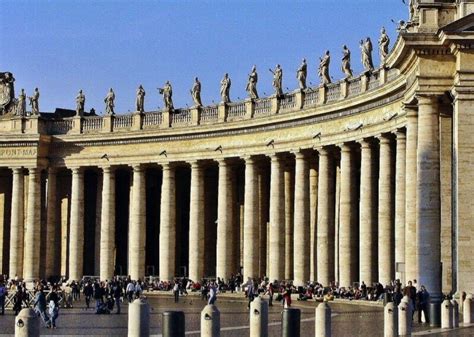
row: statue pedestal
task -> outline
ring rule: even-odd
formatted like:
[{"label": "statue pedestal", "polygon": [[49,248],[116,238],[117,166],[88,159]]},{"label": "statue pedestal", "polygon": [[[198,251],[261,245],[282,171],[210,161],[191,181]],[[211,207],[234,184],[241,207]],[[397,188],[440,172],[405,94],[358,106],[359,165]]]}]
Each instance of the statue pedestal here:
[{"label": "statue pedestal", "polygon": [[324,84],[320,86],[318,90],[319,90],[318,100],[318,104],[325,104],[326,102],[326,98],[327,88]]},{"label": "statue pedestal", "polygon": [[348,95],[348,91],[349,85],[348,78],[345,78],[344,80],[340,82],[340,97],[343,99],[347,97]]},{"label": "statue pedestal", "polygon": [[295,99],[295,108],[299,110],[303,108],[304,100],[305,93],[303,89],[299,88],[301,89],[297,89],[294,91]]},{"label": "statue pedestal", "polygon": [[199,125],[200,123],[201,107],[199,106],[194,106],[190,108],[191,118],[191,124],[194,125]]},{"label": "statue pedestal", "polygon": [[254,102],[252,99],[248,98],[249,99],[245,99],[246,113],[246,115],[245,115],[247,119],[251,119],[253,117],[254,113]]},{"label": "statue pedestal", "polygon": [[170,110],[168,109],[166,109],[162,111],[162,122],[161,126],[165,128],[169,128],[171,125]]},{"label": "statue pedestal", "polygon": [[227,107],[226,103],[222,102],[218,105],[218,122],[225,122],[227,119]]},{"label": "statue pedestal", "polygon": [[270,95],[271,105],[271,114],[277,114],[279,110],[280,102],[280,100],[276,94],[271,96]]},{"label": "statue pedestal", "polygon": [[142,128],[142,120],[143,114],[140,112],[136,112],[132,114],[132,125],[131,130],[135,131],[143,129]]}]

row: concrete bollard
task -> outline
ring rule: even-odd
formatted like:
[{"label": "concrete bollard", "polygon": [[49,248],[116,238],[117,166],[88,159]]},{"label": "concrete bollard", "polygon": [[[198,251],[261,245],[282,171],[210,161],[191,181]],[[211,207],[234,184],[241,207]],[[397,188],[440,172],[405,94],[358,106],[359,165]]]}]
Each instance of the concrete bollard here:
[{"label": "concrete bollard", "polygon": [[450,301],[446,299],[442,302],[441,311],[441,328],[446,329],[452,329],[453,327],[453,320],[452,322],[453,314],[453,310],[452,305]]},{"label": "concrete bollard", "polygon": [[149,305],[145,299],[137,299],[130,304],[129,303],[128,324],[128,336],[141,337],[150,337],[150,309]]},{"label": "concrete bollard", "polygon": [[472,309],[471,311],[472,302],[471,298],[467,298],[464,300],[463,307],[463,322],[466,323],[471,323],[473,322],[472,317]]},{"label": "concrete bollard", "polygon": [[24,308],[26,309],[22,309],[15,319],[15,337],[40,337],[40,322],[39,318],[33,309],[29,308]]},{"label": "concrete bollard", "polygon": [[384,337],[398,337],[398,309],[396,305],[395,306],[393,302],[389,302],[385,305],[384,310]]},{"label": "concrete bollard", "polygon": [[451,302],[453,309],[453,327],[455,328],[459,327],[459,306],[457,301],[453,299]]},{"label": "concrete bollard", "polygon": [[300,309],[290,308],[284,308],[282,315],[282,337],[300,337],[300,323],[301,313]]},{"label": "concrete bollard", "polygon": [[398,309],[399,332],[399,336],[411,336],[412,320],[411,306],[408,302],[402,301],[399,306]]},{"label": "concrete bollard", "polygon": [[206,305],[201,313],[201,337],[220,337],[220,313],[218,309],[215,305]]},{"label": "concrete bollard", "polygon": [[163,312],[162,323],[162,337],[185,337],[185,317],[184,312],[180,311],[167,311]]},{"label": "concrete bollard", "polygon": [[256,297],[250,304],[250,337],[268,337],[268,302],[260,297]]},{"label": "concrete bollard", "polygon": [[319,304],[315,311],[315,337],[331,337],[331,309],[327,302],[324,302]]}]

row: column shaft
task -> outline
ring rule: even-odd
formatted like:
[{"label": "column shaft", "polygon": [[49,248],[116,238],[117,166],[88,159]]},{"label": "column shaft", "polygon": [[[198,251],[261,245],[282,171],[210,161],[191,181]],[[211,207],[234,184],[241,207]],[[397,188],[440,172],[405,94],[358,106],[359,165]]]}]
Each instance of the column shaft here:
[{"label": "column shaft", "polygon": [[405,281],[416,279],[417,270],[416,247],[416,234],[417,210],[416,206],[417,194],[417,150],[418,128],[418,123],[417,110],[412,107],[405,106],[407,117],[406,150],[406,165],[405,184],[406,188],[405,193],[405,215],[406,219],[405,232]]},{"label": "column shaft", "polygon": [[271,281],[276,280],[281,280],[285,278],[285,225],[284,192],[284,172],[282,168],[281,159],[276,155],[271,156],[270,207],[270,234],[269,241],[270,245],[269,278]]},{"label": "column shaft", "polygon": [[232,183],[230,173],[231,169],[225,160],[220,160],[219,163],[218,190],[218,211],[217,240],[217,250],[216,257],[217,261],[216,272],[216,276],[227,280],[235,270],[233,270],[233,262],[234,258],[233,251],[233,242],[234,238],[233,223],[232,198]]},{"label": "column shaft", "polygon": [[317,213],[318,191],[318,173],[316,163],[311,159],[309,174],[309,178],[310,190],[309,194],[310,220],[310,274],[309,279],[313,281],[317,280],[317,261],[318,257],[317,250],[317,231],[316,227],[317,223]]},{"label": "column shaft", "polygon": [[294,216],[294,174],[290,168],[286,168],[284,173],[285,207],[285,279],[293,279],[293,234],[294,222],[293,224]]},{"label": "column shaft", "polygon": [[23,275],[23,263],[24,231],[24,176],[22,168],[13,168],[12,196],[11,209],[11,219],[10,242],[9,271],[9,275],[12,280],[15,276],[22,277]]},{"label": "column shaft", "polygon": [[129,274],[133,280],[142,279],[145,275],[145,256],[146,234],[146,184],[145,169],[139,165],[135,165],[133,168],[133,182],[132,189],[131,210],[129,234]]},{"label": "column shaft", "polygon": [[204,210],[205,206],[204,195],[204,174],[202,166],[199,162],[193,162],[191,166],[190,208],[189,233],[189,278],[194,281],[200,281],[204,276],[204,254],[205,244],[204,229],[205,225]]},{"label": "column shaft", "polygon": [[360,190],[360,225],[359,229],[360,245],[359,256],[360,254],[360,261],[359,276],[360,282],[364,281],[367,285],[371,286],[373,282],[378,281],[377,270],[377,203],[377,186],[375,180],[377,176],[375,170],[374,145],[371,140],[363,140],[361,143],[361,167]]},{"label": "column shaft", "polygon": [[417,260],[418,268],[417,277],[418,283],[426,286],[433,299],[441,299],[441,291],[440,224],[440,172],[439,133],[438,106],[437,97],[423,97],[418,97],[419,107],[418,140],[417,167],[417,226],[416,230]]},{"label": "column shaft", "polygon": [[168,163],[163,163],[163,172],[161,196],[160,221],[159,258],[159,271],[160,280],[167,281],[173,280],[175,274],[176,252],[176,200],[175,177],[175,169]]},{"label": "column shaft", "polygon": [[257,190],[258,183],[256,171],[256,164],[253,158],[249,157],[245,159],[245,185],[244,208],[244,261],[243,265],[244,281],[245,283],[249,277],[254,278],[258,277],[259,257],[259,248],[255,246],[255,242],[258,242],[259,235],[258,218],[257,214],[258,208],[258,188]]},{"label": "column shaft", "polygon": [[394,225],[394,216],[393,211],[394,197],[392,191],[392,186],[393,172],[391,162],[392,152],[390,139],[383,136],[380,139],[380,152],[379,175],[379,188],[378,233],[378,252],[379,282],[385,285],[394,279],[394,244],[395,240]]},{"label": "column shaft", "polygon": [[69,237],[69,281],[73,280],[77,281],[81,280],[83,273],[84,238],[84,174],[81,168],[73,168],[72,171],[71,198],[71,213]]},{"label": "column shaft", "polygon": [[57,173],[54,168],[50,167],[48,170],[47,191],[47,206],[46,251],[46,257],[45,274],[47,278],[54,275],[58,275],[55,269],[55,256],[57,252],[56,234],[57,212]]},{"label": "column shaft", "polygon": [[[406,175],[406,138],[405,133],[398,131],[396,134],[397,145],[396,152],[396,156],[395,201],[395,267],[402,265],[405,265],[405,220],[405,213],[406,207],[405,203],[406,191],[405,187]],[[405,284],[404,273],[397,272],[395,277],[402,281],[402,284]]]},{"label": "column shaft", "polygon": [[297,286],[302,286],[309,280],[310,244],[310,221],[309,198],[309,164],[303,153],[297,152],[295,155],[295,186],[294,209],[294,249],[293,253],[294,269],[294,284]]},{"label": "column shaft", "polygon": [[115,248],[115,171],[110,167],[103,167],[102,199],[100,237],[100,280],[111,280],[114,275],[114,269],[115,263],[114,258]]},{"label": "column shaft", "polygon": [[318,150],[319,154],[319,169],[318,192],[318,207],[317,212],[318,216],[317,223],[317,248],[318,252],[317,267],[317,281],[327,287],[331,281],[335,280],[334,274],[335,242],[335,227],[335,181],[334,176],[335,170],[333,161],[330,153],[323,148]]},{"label": "column shaft", "polygon": [[30,282],[39,279],[40,243],[41,222],[40,223],[41,211],[41,171],[36,168],[30,168],[29,172],[27,218],[25,232],[24,273],[23,271],[25,282]]}]

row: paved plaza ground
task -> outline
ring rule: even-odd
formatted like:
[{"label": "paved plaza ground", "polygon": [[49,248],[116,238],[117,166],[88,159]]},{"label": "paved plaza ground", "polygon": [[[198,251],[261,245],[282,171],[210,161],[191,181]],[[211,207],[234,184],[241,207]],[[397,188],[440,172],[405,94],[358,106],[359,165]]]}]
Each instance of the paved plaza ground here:
[{"label": "paved plaza ground", "polygon": [[[59,336],[127,336],[127,304],[122,305],[123,314],[95,315],[93,309],[85,310],[85,304],[82,300],[75,303],[75,307],[71,309],[61,309],[57,323],[58,328],[54,330],[42,328],[41,332],[42,336],[54,335]],[[383,336],[383,312],[381,306],[372,306],[337,303],[330,303],[333,312],[332,323],[332,332],[334,337],[365,336]],[[151,317],[151,335],[160,336],[161,328],[162,312],[169,310],[181,310],[185,312],[186,318],[186,335],[193,336],[199,336],[200,322],[200,312],[206,303],[196,296],[181,297],[179,303],[175,304],[171,296],[164,295],[147,297],[152,308]],[[249,315],[244,297],[226,297],[220,296],[217,302],[218,307],[221,312],[221,336],[226,337],[248,336]],[[301,336],[314,336],[314,309],[317,303],[312,302],[295,302],[293,306],[301,309],[302,313],[301,330]],[[430,327],[415,325],[415,335],[436,336],[474,336],[474,325],[447,332],[440,332],[441,329],[429,330]],[[281,336],[280,323],[282,307],[279,302],[269,309],[269,336]],[[14,315],[9,309],[6,315],[0,318],[0,336],[11,336],[14,332]]]}]

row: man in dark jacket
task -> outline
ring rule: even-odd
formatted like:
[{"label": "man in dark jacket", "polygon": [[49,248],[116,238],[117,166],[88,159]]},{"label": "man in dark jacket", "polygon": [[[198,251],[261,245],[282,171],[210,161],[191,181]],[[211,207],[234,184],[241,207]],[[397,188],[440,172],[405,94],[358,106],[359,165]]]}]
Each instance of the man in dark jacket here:
[{"label": "man in dark jacket", "polygon": [[116,308],[117,306],[117,310],[116,314],[120,314],[121,313],[120,300],[123,294],[122,286],[120,282],[119,281],[115,281],[112,287],[112,291],[115,302]]},{"label": "man in dark jacket", "polygon": [[44,292],[43,294],[43,289],[42,285],[40,285],[35,295],[34,304],[34,309],[37,314],[41,317],[45,326],[49,328],[51,324],[46,312],[46,298]]}]

